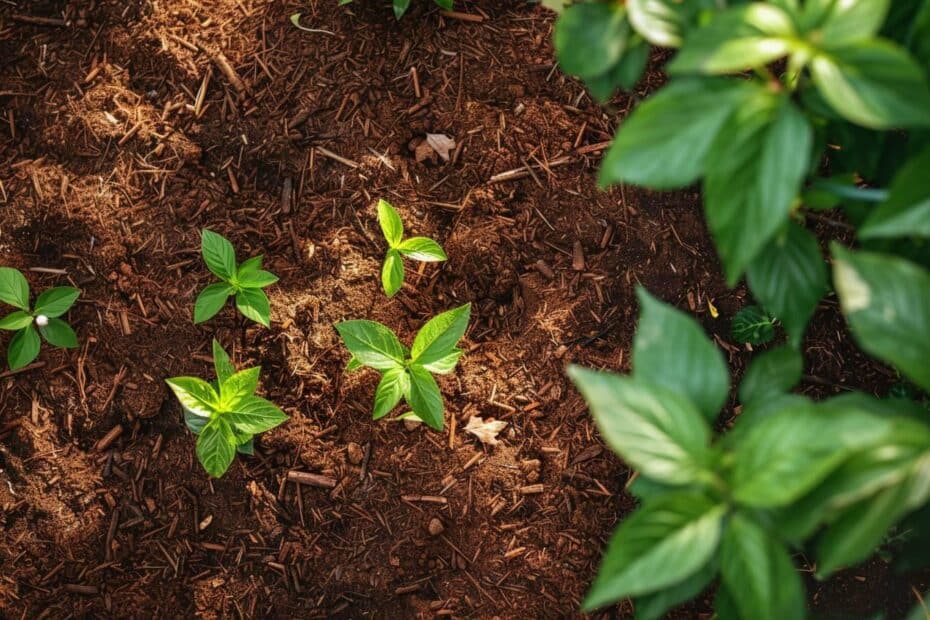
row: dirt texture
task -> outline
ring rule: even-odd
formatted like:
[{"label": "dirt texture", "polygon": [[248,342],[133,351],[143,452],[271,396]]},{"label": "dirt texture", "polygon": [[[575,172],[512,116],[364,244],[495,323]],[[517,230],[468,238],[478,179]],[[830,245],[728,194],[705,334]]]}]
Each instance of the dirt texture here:
[{"label": "dirt texture", "polygon": [[[636,503],[624,490],[631,472],[601,444],[584,403],[563,375],[568,362],[628,371],[638,284],[697,316],[740,371],[752,354],[729,337],[729,318],[747,303],[745,290],[727,291],[703,222],[697,190],[660,195],[629,188],[597,189],[596,170],[613,130],[635,98],[620,97],[603,109],[553,66],[550,14],[532,4],[491,0],[457,3],[466,16],[443,16],[431,2],[419,1],[399,24],[380,1],[338,8],[336,0],[3,0],[0,4],[0,264],[23,269],[35,290],[70,283],[84,292],[69,318],[82,343],[77,352],[44,349],[38,361],[20,373],[0,372],[0,616],[14,618],[119,617],[201,618],[376,617],[550,618],[575,616],[612,528]],[[407,342],[430,316],[468,301],[474,306],[461,366],[440,381],[447,408],[447,428],[442,434],[370,417],[376,373],[343,373],[348,357],[332,326],[338,320],[364,318],[385,322]],[[195,459],[192,438],[163,379],[181,374],[211,378],[210,339],[219,338],[240,365],[262,365],[261,394],[283,407],[291,420],[257,440],[255,457],[237,459],[224,479],[210,480]],[[194,298],[212,279],[199,257],[199,230],[222,232],[244,257],[262,253],[281,282],[270,289],[273,327],[265,330],[236,315],[231,305],[202,327],[191,324]],[[826,299],[808,340],[807,393],[823,396],[854,386],[883,391],[895,378],[851,346],[833,300]],[[826,584],[808,583],[817,610],[828,613],[901,612],[912,603],[911,584],[876,561]],[[451,258],[442,265],[408,265],[406,285],[395,299],[384,298],[378,275],[385,248],[374,214],[378,197],[396,205],[410,233],[437,238]],[[497,446],[484,446],[464,428],[473,415],[508,422]],[[424,146],[426,133],[446,134],[456,142],[448,162]],[[678,617],[710,617],[711,595],[676,612]],[[293,471],[317,474],[318,485],[293,482]],[[643,96],[661,80],[657,71],[633,97]],[[630,616],[628,601],[605,615]]]}]

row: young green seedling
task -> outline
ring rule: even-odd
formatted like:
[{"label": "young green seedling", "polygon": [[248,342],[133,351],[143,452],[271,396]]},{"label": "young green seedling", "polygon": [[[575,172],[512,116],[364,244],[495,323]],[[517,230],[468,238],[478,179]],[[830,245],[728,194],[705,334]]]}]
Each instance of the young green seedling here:
[{"label": "young green seedling", "polygon": [[68,323],[59,318],[66,313],[80,296],[80,291],[72,287],[56,287],[43,292],[36,300],[34,309],[30,310],[30,291],[28,283],[22,273],[15,269],[5,267],[0,269],[0,300],[18,309],[0,320],[0,330],[16,331],[8,346],[8,363],[11,370],[17,370],[31,363],[38,355],[41,344],[40,334],[52,346],[62,348],[76,348],[78,344],[75,333]]},{"label": "young green seedling", "polygon": [[262,289],[278,281],[278,277],[267,271],[262,270],[262,256],[253,257],[237,265],[235,250],[229,240],[205,228],[202,232],[202,255],[209,270],[222,281],[206,287],[197,298],[194,311],[194,323],[198,324],[210,319],[220,311],[230,296],[234,296],[237,309],[246,317],[267,327],[270,325],[270,306],[268,298]]},{"label": "young green seedling", "polygon": [[386,201],[382,199],[378,204],[378,219],[384,236],[389,246],[382,268],[382,282],[384,290],[388,297],[394,296],[401,287],[404,280],[404,270],[403,261],[404,257],[423,262],[439,262],[447,260],[447,256],[440,245],[431,239],[424,237],[413,237],[403,240],[404,231],[403,224],[396,210]]},{"label": "young green seedling", "polygon": [[213,345],[214,364],[217,378],[212,384],[195,377],[179,377],[167,379],[167,383],[182,405],[186,425],[197,436],[196,453],[205,470],[213,477],[219,478],[226,472],[233,460],[237,451],[244,454],[252,454],[254,435],[273,429],[288,418],[275,404],[254,394],[258,384],[260,366],[236,372],[227,353],[215,339]]},{"label": "young green seedling", "polygon": [[438,315],[426,323],[415,337],[412,348],[408,350],[388,327],[373,321],[355,320],[338,323],[336,328],[352,356],[346,371],[351,371],[364,366],[377,370],[383,375],[376,390],[372,418],[380,419],[392,411],[403,398],[412,410],[414,416],[436,430],[442,430],[444,423],[444,408],[441,392],[432,374],[446,374],[452,372],[463,352],[455,346],[465,333],[469,323],[471,305],[467,304]]}]

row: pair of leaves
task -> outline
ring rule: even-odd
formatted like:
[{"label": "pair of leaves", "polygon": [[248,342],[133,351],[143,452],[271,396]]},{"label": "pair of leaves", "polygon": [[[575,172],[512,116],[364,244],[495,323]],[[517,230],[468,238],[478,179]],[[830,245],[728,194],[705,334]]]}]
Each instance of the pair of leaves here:
[{"label": "pair of leaves", "polygon": [[200,417],[202,423],[188,422],[188,426],[198,435],[196,449],[199,460],[210,475],[219,478],[226,472],[235,456],[237,448],[241,451],[250,450],[252,437],[275,427],[286,420],[287,416],[273,403],[254,394],[258,386],[260,368],[256,367],[236,372],[227,353],[215,339],[213,345],[214,364],[217,376],[215,386],[197,377],[177,377],[165,380],[185,410],[185,417]]},{"label": "pair of leaves", "polygon": [[404,228],[399,215],[390,203],[382,199],[378,204],[378,219],[382,232],[389,247],[383,264],[381,277],[384,290],[388,297],[393,297],[402,287],[405,275],[403,261],[404,257],[421,262],[439,262],[447,260],[447,256],[439,244],[431,239],[424,237],[413,237],[403,240]]},{"label": "pair of leaves", "polygon": [[350,370],[364,365],[383,373],[375,395],[373,418],[378,419],[387,415],[403,398],[418,418],[434,429],[440,430],[444,427],[443,402],[440,390],[432,374],[446,374],[453,370],[463,352],[455,347],[469,325],[471,305],[467,304],[438,315],[426,323],[417,334],[409,352],[388,327],[374,321],[360,320],[344,321],[335,326],[351,355]]},{"label": "pair of leaves", "polygon": [[200,293],[195,303],[194,314],[194,323],[198,324],[208,320],[217,314],[226,303],[229,297],[234,296],[237,309],[246,317],[267,327],[270,325],[270,304],[267,296],[262,289],[277,282],[277,276],[262,269],[263,256],[257,256],[238,264],[233,246],[227,239],[205,228],[202,232],[202,254],[208,269],[222,281],[208,286]]},{"label": "pair of leaves", "polygon": [[30,309],[30,289],[27,281],[19,270],[0,267],[0,301],[18,309],[0,320],[0,330],[16,331],[8,346],[8,363],[11,370],[17,370],[28,365],[38,356],[41,346],[41,338],[56,348],[76,348],[78,344],[76,335],[70,325],[60,318],[71,308],[80,295],[80,291],[72,287],[57,287],[44,291],[36,300],[34,309]]}]

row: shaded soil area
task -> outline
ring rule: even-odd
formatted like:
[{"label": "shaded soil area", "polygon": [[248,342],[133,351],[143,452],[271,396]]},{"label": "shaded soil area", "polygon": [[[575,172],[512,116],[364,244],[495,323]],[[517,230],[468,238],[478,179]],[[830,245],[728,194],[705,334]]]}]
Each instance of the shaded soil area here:
[{"label": "shaded soil area", "polygon": [[[729,339],[729,317],[747,303],[744,290],[726,291],[702,219],[697,191],[658,195],[623,187],[601,193],[595,184],[599,158],[630,100],[619,98],[605,111],[553,66],[550,14],[523,2],[482,1],[462,5],[471,19],[442,16],[432,4],[418,1],[400,24],[377,2],[337,7],[335,0],[142,0],[0,1],[0,264],[24,270],[35,290],[71,283],[84,293],[69,318],[82,340],[78,351],[43,350],[39,361],[20,373],[0,372],[0,615],[8,617],[565,617],[574,615],[614,524],[635,505],[623,489],[631,472],[603,447],[582,401],[563,376],[569,361],[628,371],[637,283],[698,316],[739,370],[752,355]],[[448,410],[445,433],[369,419],[376,374],[343,372],[348,357],[331,325],[346,318],[368,318],[388,324],[407,342],[428,317],[469,300],[474,306],[462,364],[440,382]],[[179,374],[212,378],[208,344],[216,336],[240,363],[263,366],[261,392],[288,412],[289,422],[258,439],[255,457],[238,459],[223,479],[210,481],[195,459],[192,438],[162,380]],[[198,254],[202,227],[226,234],[243,257],[260,253],[282,281],[270,290],[273,328],[248,324],[229,307],[204,326],[191,325],[192,301],[211,279]],[[853,385],[883,391],[895,378],[846,342],[842,322],[828,298],[809,337],[807,392],[822,396]],[[440,240],[451,259],[442,265],[408,266],[407,285],[392,301],[382,295],[378,274],[384,250],[374,206],[382,196],[398,207],[409,231]],[[911,606],[910,585],[877,562],[823,585],[810,583],[816,607],[843,614]],[[507,421],[499,446],[485,447],[462,429],[473,415]],[[448,162],[421,147],[427,133],[444,133],[457,143]],[[287,480],[291,471],[315,473],[333,482],[322,487]],[[689,604],[680,617],[707,616],[708,600]],[[309,32],[297,29],[288,18],[297,11]],[[630,615],[628,602],[609,613]]]}]

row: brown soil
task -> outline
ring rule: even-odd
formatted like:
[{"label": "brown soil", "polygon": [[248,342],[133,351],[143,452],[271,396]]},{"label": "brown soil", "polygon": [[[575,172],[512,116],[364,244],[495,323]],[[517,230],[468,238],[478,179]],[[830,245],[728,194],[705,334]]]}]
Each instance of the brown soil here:
[{"label": "brown soil", "polygon": [[[83,343],[76,353],[48,350],[25,372],[0,376],[0,615],[14,617],[562,617],[574,615],[613,526],[635,503],[623,490],[629,471],[601,445],[582,401],[563,376],[568,361],[626,370],[635,319],[635,283],[696,314],[741,369],[750,355],[728,337],[729,317],[745,303],[745,291],[726,291],[702,220],[696,191],[657,196],[628,188],[599,192],[595,180],[603,144],[613,134],[612,117],[553,67],[550,15],[523,2],[478,1],[461,7],[481,22],[447,18],[423,1],[398,25],[379,2],[337,8],[335,0],[150,0],[6,0],[0,3],[0,264],[23,269],[36,289],[70,282],[84,291],[70,318]],[[342,373],[347,357],[331,325],[342,318],[369,318],[389,324],[407,341],[428,317],[467,300],[475,305],[463,364],[441,382],[450,422],[442,434],[369,419],[376,375]],[[209,342],[218,337],[240,362],[263,365],[262,392],[287,410],[291,421],[259,439],[255,458],[238,459],[223,480],[210,481],[194,458],[193,442],[162,379],[183,374],[210,377]],[[228,235],[242,255],[262,253],[282,282],[271,290],[273,329],[261,329],[238,318],[230,307],[201,328],[190,323],[193,298],[211,278],[198,257],[199,231],[204,226]],[[882,390],[893,379],[844,340],[841,320],[828,300],[809,341],[810,392],[823,396],[849,384]],[[439,239],[451,257],[446,265],[408,270],[408,286],[392,301],[384,299],[377,275],[384,249],[373,212],[379,196],[394,202],[411,231]],[[902,612],[912,601],[909,585],[877,562],[823,586],[810,583],[818,609],[859,614],[869,608]],[[508,421],[500,446],[484,448],[461,428],[472,415]],[[452,161],[417,161],[415,148],[426,132],[446,133],[457,141]],[[338,481],[332,490],[286,482],[289,470],[317,473]],[[710,600],[690,604],[680,616],[707,616]],[[288,19],[297,11],[314,33],[297,30]],[[444,526],[437,536],[427,530],[434,518]],[[612,111],[625,111],[631,102],[618,98]],[[579,243],[585,266],[572,266]],[[518,178],[493,178],[516,169]]]}]

